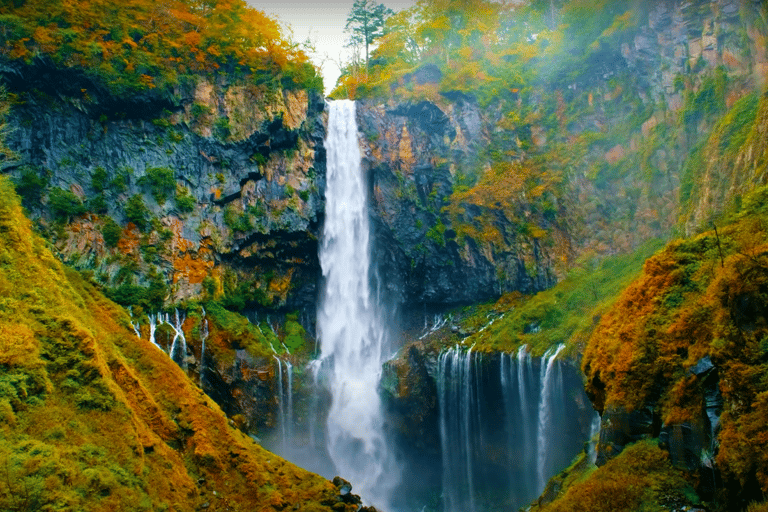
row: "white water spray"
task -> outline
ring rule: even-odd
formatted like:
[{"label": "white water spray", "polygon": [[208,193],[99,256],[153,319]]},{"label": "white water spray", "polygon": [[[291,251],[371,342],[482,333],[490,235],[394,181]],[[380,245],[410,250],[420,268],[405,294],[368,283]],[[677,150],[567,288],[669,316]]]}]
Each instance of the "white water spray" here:
[{"label": "white water spray", "polygon": [[591,424],[590,431],[590,436],[588,452],[589,459],[592,464],[595,464],[597,459],[597,445],[599,441],[599,437],[601,425],[601,417],[597,411],[595,411],[593,417]]},{"label": "white water spray", "polygon": [[205,368],[205,359],[206,341],[209,335],[209,330],[208,319],[207,319],[205,310],[203,307],[202,311],[201,328],[201,353],[199,365],[199,383],[201,388],[203,387]]},{"label": "white water spray", "polygon": [[541,374],[541,393],[539,405],[537,445],[538,457],[537,467],[538,485],[539,489],[543,490],[546,484],[550,467],[548,448],[548,430],[551,426],[551,419],[553,408],[553,392],[560,387],[553,384],[555,361],[559,353],[566,347],[562,344],[553,349],[551,348],[547,351],[542,359]]},{"label": "white water spray", "polygon": [[[278,389],[279,421],[281,433],[281,454],[286,457],[289,453],[289,445],[293,440],[293,367],[289,361],[284,361],[275,355],[274,358],[277,362],[278,370],[277,379]],[[285,367],[285,374],[283,368],[283,367]]]},{"label": "white water spray", "polygon": [[329,452],[339,474],[350,480],[357,492],[380,507],[386,508],[389,495],[397,480],[392,456],[389,451],[383,430],[383,414],[378,390],[384,356],[385,330],[380,321],[380,312],[370,287],[370,245],[366,190],[361,170],[354,102],[345,100],[329,103],[328,137],[326,141],[327,161],[326,216],[320,255],[320,261],[325,282],[325,290],[317,320],[321,347],[321,358],[329,367],[328,383],[332,398],[327,424]]}]

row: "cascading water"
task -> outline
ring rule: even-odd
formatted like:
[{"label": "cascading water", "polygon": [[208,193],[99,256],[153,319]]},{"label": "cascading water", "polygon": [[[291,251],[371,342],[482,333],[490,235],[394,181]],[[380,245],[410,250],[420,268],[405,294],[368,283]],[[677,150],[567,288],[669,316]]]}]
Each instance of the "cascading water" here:
[{"label": "cascading water", "polygon": [[[316,316],[321,356],[296,375],[301,389],[313,389],[310,397],[299,398],[298,407],[303,413],[293,417],[293,368],[276,354],[279,421],[271,447],[280,454],[329,478],[337,474],[350,481],[364,501],[386,510],[416,512],[440,494],[445,512],[476,512],[524,507],[541,493],[548,477],[564,467],[583,447],[593,417],[578,374],[556,360],[563,347],[552,349],[542,358],[532,358],[524,346],[515,354],[484,354],[459,345],[439,355],[434,374],[438,406],[433,417],[440,436],[430,446],[440,455],[441,467],[423,463],[420,454],[410,454],[386,435],[384,414],[379,389],[387,346],[381,306],[372,282],[367,196],[361,167],[354,103],[347,100],[329,103],[327,150],[326,216],[319,257],[326,286]],[[403,462],[424,480],[400,482],[400,471],[393,454],[397,449]],[[445,324],[445,318],[435,317],[434,326]]]},{"label": "cascading water", "polygon": [[[279,422],[281,434],[281,453],[285,456],[289,456],[291,447],[289,445],[293,440],[293,420],[294,416],[293,411],[293,367],[290,362],[284,361],[277,356],[273,356],[277,363],[278,369],[277,375],[278,395],[278,408]],[[283,369],[285,367],[285,374]]]},{"label": "cascading water", "polygon": [[293,407],[293,367],[290,362],[285,361],[286,369],[287,388],[285,397],[286,403],[286,408],[284,421],[285,429],[285,443],[287,448],[290,449],[288,443],[292,442],[294,438],[293,427],[294,416]]},{"label": "cascading water", "polygon": [[475,508],[474,495],[475,481],[473,467],[473,433],[477,433],[481,429],[473,429],[474,412],[479,410],[478,404],[472,400],[473,379],[471,349],[465,352],[457,346],[442,353],[438,359],[438,370],[437,388],[440,413],[440,432],[443,473],[442,484],[445,512],[473,512]]},{"label": "cascading water", "polygon": [[601,418],[599,414],[595,411],[593,419],[591,424],[590,431],[590,436],[588,453],[590,462],[594,464],[597,459],[597,445],[599,440],[599,436],[601,425]]},{"label": "cascading water", "polygon": [[552,416],[555,410],[561,410],[562,386],[560,370],[555,364],[557,356],[564,349],[564,345],[560,345],[555,348],[550,348],[545,354],[542,360],[541,373],[541,391],[538,414],[537,451],[537,472],[539,489],[543,490],[550,475],[555,468],[550,453],[551,449],[550,440],[551,435],[549,431],[552,426]]},{"label": "cascading water", "polygon": [[582,449],[593,414],[584,395],[579,376],[575,371],[565,372],[557,358],[562,348],[553,349],[540,359],[531,357],[526,347],[521,347],[516,354],[502,354],[496,359],[476,351],[458,346],[440,353],[436,367],[442,466],[442,485],[443,511],[448,512],[467,512],[505,508],[515,510],[529,503],[541,494],[548,478],[561,469]]},{"label": "cascading water", "polygon": [[397,476],[383,430],[383,412],[378,390],[384,357],[385,331],[380,321],[380,311],[370,288],[370,250],[367,196],[361,168],[354,102],[345,100],[329,103],[328,136],[326,141],[327,159],[326,217],[320,255],[320,261],[325,282],[325,290],[317,320],[321,347],[321,359],[329,368],[328,383],[332,400],[327,422],[328,450],[339,474],[350,480],[357,492],[378,506],[385,507]]},{"label": "cascading water", "polygon": [[182,312],[181,316],[176,308],[173,324],[171,321],[170,315],[166,313],[165,322],[174,331],[174,335],[169,353],[169,355],[173,361],[183,368],[186,368],[186,363],[185,359],[187,351],[187,347],[185,335],[182,326],[186,318],[186,317]]},{"label": "cascading water", "polygon": [[205,310],[203,307],[202,311],[201,326],[200,334],[201,340],[201,353],[199,367],[199,384],[202,389],[204,384],[205,372],[205,359],[206,341],[209,335],[209,328],[208,319],[207,319]]}]

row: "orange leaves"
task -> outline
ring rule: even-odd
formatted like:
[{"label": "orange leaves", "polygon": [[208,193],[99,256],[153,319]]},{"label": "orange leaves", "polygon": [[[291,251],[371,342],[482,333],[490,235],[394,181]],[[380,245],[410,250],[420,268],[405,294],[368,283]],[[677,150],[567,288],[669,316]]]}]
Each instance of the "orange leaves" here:
[{"label": "orange leaves", "polygon": [[150,89],[154,88],[156,87],[154,83],[154,77],[145,74],[141,74],[139,78],[140,83],[144,85],[146,87]]},{"label": "orange leaves", "polygon": [[188,32],[183,35],[182,40],[184,45],[189,47],[190,49],[194,49],[199,46],[201,41],[202,41],[202,37],[200,33],[195,31],[191,31],[193,32]]},{"label": "orange leaves", "polygon": [[[52,4],[41,9],[42,2],[17,2],[0,4],[0,14],[19,20],[21,26],[8,33],[13,34],[0,48],[0,53],[11,59],[27,58],[30,54],[41,51],[51,56],[58,65],[83,68],[86,73],[122,93],[175,84],[179,73],[214,71],[222,67],[228,72],[244,73],[265,72],[277,75],[293,75],[295,65],[307,62],[306,55],[286,40],[275,20],[248,6],[245,0],[156,2],[152,0],[134,0],[128,3],[117,0],[81,0]],[[102,66],[103,61],[119,61],[119,66]],[[311,68],[302,70],[307,81],[312,82],[313,76],[306,75]],[[146,80],[152,74],[156,80]]]}]

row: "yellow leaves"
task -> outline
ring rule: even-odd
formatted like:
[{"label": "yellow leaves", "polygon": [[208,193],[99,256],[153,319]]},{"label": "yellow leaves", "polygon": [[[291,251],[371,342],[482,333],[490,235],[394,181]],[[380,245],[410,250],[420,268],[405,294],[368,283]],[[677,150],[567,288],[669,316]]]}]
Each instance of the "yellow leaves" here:
[{"label": "yellow leaves", "polygon": [[7,319],[0,318],[0,365],[9,366],[21,366],[26,365],[38,358],[39,345],[34,337],[34,333],[27,324],[15,323]]},{"label": "yellow leaves", "polygon": [[183,39],[182,39],[185,45],[191,48],[195,48],[198,47],[202,39],[201,33],[193,31],[188,33],[184,34]]},{"label": "yellow leaves", "polygon": [[156,87],[154,83],[154,77],[145,74],[141,74],[139,78],[140,83],[147,88],[151,89]]},{"label": "yellow leaves", "polygon": [[[237,72],[271,72],[277,74],[292,74],[292,65],[307,62],[307,57],[299,48],[285,40],[277,22],[263,13],[248,6],[245,0],[207,2],[135,0],[131,2],[112,0],[68,1],[61,5],[54,3],[41,10],[42,2],[20,2],[0,8],[2,13],[20,19],[21,29],[13,32],[33,36],[6,41],[0,53],[13,59],[26,58],[32,53],[40,51],[52,55],[58,65],[84,68],[89,75],[121,91],[129,91],[151,86],[139,73],[156,75],[155,86],[175,84],[178,73],[212,71],[228,63]],[[107,61],[119,58],[121,67],[101,66],[99,61]],[[307,80],[314,84],[314,77],[303,73],[293,82]],[[57,19],[57,24],[47,25],[51,18]]]}]

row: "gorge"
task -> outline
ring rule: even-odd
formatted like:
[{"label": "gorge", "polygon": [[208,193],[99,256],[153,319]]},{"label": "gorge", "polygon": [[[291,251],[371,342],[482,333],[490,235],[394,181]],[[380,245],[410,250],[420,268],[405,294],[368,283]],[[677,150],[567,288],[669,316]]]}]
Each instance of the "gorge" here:
[{"label": "gorge", "polygon": [[130,505],[139,510],[359,510],[445,512],[601,510],[765,511],[768,488],[768,380],[768,210],[768,10],[760,0],[499,2],[425,0],[391,17],[366,62],[349,63],[330,98],[322,98],[317,71],[274,22],[240,0],[176,1],[169,7],[142,0],[123,5],[111,0],[42,3],[30,0],[0,4],[0,233],[0,510],[100,510]]}]

